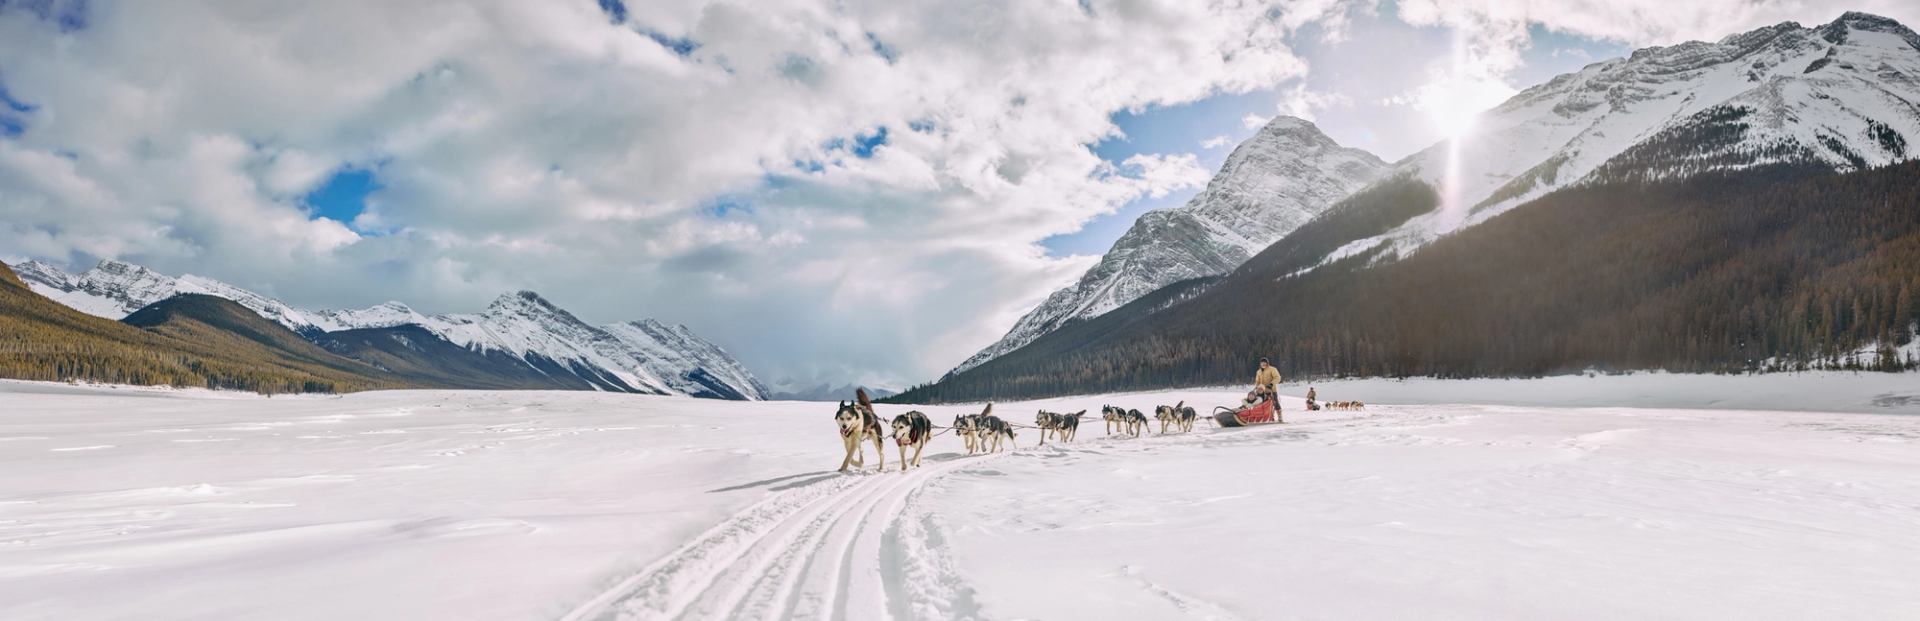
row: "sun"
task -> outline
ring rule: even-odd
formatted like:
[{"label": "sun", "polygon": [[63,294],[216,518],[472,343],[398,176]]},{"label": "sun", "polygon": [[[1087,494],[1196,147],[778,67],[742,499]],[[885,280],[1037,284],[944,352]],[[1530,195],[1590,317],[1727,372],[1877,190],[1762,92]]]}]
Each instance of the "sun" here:
[{"label": "sun", "polygon": [[1498,105],[1518,92],[1499,77],[1500,71],[1481,54],[1473,53],[1462,35],[1456,33],[1453,51],[1443,64],[1434,68],[1428,82],[1415,91],[1415,107],[1427,115],[1434,128],[1443,137],[1456,140],[1466,137],[1474,130],[1481,113]]},{"label": "sun", "polygon": [[1477,124],[1481,113],[1498,105],[1514,93],[1513,89],[1497,79],[1462,76],[1448,76],[1421,86],[1416,107],[1425,113],[1435,130],[1444,138],[1457,139],[1469,135]]}]

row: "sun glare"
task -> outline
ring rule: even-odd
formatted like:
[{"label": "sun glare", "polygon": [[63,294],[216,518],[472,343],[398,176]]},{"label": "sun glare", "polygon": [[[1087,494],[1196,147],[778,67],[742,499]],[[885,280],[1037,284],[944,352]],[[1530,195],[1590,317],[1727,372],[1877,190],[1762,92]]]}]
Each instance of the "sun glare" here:
[{"label": "sun glare", "polygon": [[1446,65],[1436,70],[1431,80],[1418,89],[1416,106],[1426,114],[1436,129],[1443,137],[1457,140],[1470,134],[1480,113],[1497,105],[1517,92],[1496,76],[1497,71],[1470,51],[1462,35],[1456,33],[1452,52]]}]

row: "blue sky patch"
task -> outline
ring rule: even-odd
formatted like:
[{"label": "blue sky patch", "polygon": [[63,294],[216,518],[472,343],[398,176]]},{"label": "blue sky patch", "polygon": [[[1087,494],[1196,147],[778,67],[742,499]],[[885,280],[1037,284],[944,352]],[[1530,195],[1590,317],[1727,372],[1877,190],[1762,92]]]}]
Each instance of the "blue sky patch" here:
[{"label": "blue sky patch", "polygon": [[884,126],[880,126],[871,134],[856,134],[851,152],[857,157],[863,159],[870,159],[877,148],[888,143],[888,129]]},{"label": "blue sky patch", "polygon": [[16,138],[23,134],[26,128],[26,116],[36,110],[38,106],[21,101],[14,96],[7,88],[3,79],[0,79],[0,137]]},{"label": "blue sky patch", "polygon": [[597,0],[599,8],[605,13],[613,24],[621,24],[627,21],[628,12],[623,0]]},{"label": "blue sky patch", "polygon": [[723,219],[735,214],[750,216],[754,214],[755,210],[752,204],[742,197],[727,195],[709,200],[701,206],[701,211],[712,218]]},{"label": "blue sky patch", "polygon": [[311,210],[312,216],[329,218],[351,226],[353,220],[365,210],[367,196],[383,187],[378,181],[374,170],[369,168],[347,167],[336,171],[319,187],[308,194],[303,200]]},{"label": "blue sky patch", "polygon": [[659,31],[648,30],[643,33],[661,46],[678,55],[684,57],[689,56],[700,47],[699,43],[688,37],[675,37]]},{"label": "blue sky patch", "polygon": [[16,8],[31,13],[41,21],[53,23],[64,33],[84,30],[89,23],[90,7],[90,0],[26,0],[16,1],[0,0],[0,11]]}]

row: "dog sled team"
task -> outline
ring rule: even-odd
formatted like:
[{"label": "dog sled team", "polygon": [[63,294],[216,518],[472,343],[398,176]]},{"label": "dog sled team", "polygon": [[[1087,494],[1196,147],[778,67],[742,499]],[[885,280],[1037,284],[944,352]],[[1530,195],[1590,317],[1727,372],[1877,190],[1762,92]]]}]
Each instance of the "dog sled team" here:
[{"label": "dog sled team", "polygon": [[[910,411],[894,417],[889,425],[881,421],[865,389],[857,389],[855,402],[841,402],[835,416],[846,452],[839,471],[864,470],[866,442],[874,444],[880,472],[885,470],[884,440],[893,439],[898,447],[902,472],[920,466],[925,447],[935,435],[932,420],[921,411]],[[1261,357],[1252,390],[1238,410],[1221,407],[1214,418],[1224,426],[1235,427],[1250,424],[1281,423],[1277,389],[1281,374],[1266,359]],[[990,402],[980,414],[960,415],[942,433],[950,431],[961,437],[969,455],[999,452],[1010,446],[1016,448],[1017,426],[993,414],[993,406]],[[1045,445],[1049,438],[1068,443],[1077,437],[1080,420],[1088,412],[1059,413],[1040,410],[1031,428],[1039,431],[1038,444]],[[1108,405],[1100,408],[1106,434],[1138,437],[1151,431],[1151,422],[1140,410]],[[1192,432],[1199,413],[1183,402],[1157,406],[1152,420],[1159,422],[1159,434]],[[1333,409],[1346,410],[1364,409],[1364,403],[1356,401],[1317,402],[1317,392],[1310,387],[1307,396],[1307,410]]]},{"label": "dog sled team", "polygon": [[1315,411],[1324,409],[1331,410],[1365,410],[1365,403],[1361,401],[1335,401],[1322,403],[1318,401],[1317,389],[1310,386],[1306,396],[1306,406],[1308,410]]}]

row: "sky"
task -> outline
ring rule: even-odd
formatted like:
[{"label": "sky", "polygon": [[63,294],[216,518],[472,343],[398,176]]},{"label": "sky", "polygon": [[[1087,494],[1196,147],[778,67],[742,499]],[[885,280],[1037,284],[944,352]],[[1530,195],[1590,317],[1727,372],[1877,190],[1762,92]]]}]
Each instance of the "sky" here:
[{"label": "sky", "polygon": [[853,382],[896,387],[931,379],[993,341],[1051,291],[1076,279],[1143,210],[1177,206],[1198,190],[1236,144],[1278,113],[1310,119],[1336,140],[1394,160],[1434,143],[1463,118],[1535,83],[1641,46],[1710,39],[1788,20],[1815,25],[1857,9],[1920,24],[1920,6],[1906,0],[1692,0],[1303,0],[1269,3],[1235,0],[989,0],[965,3],[903,0],[459,0],[299,2],[0,0],[0,258],[38,258],[82,270],[103,257],[216,278],[308,308],[353,308],[397,299],[425,312],[476,312],[504,292],[530,288],[591,322],[652,318],[689,325],[778,386]]}]

